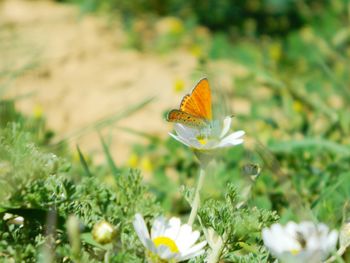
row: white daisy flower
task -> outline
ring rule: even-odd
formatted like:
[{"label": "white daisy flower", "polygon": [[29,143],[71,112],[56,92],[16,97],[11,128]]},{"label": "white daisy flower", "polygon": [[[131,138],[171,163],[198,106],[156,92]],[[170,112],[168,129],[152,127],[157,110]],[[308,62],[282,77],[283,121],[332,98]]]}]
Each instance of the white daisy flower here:
[{"label": "white daisy flower", "polygon": [[330,231],[328,227],[324,224],[315,224],[311,222],[301,222],[299,225],[294,222],[290,222],[283,226],[279,224],[274,224],[269,228],[263,228],[262,235],[265,246],[270,250],[272,254],[283,262],[290,263],[298,262],[299,263],[319,263],[327,257],[332,250],[334,250],[337,242],[338,234],[336,230]]},{"label": "white daisy flower", "polygon": [[136,214],[133,222],[134,228],[140,240],[146,249],[146,257],[149,263],[177,262],[181,262],[200,255],[204,253],[203,247],[206,245],[206,241],[195,244],[200,235],[198,231],[192,231],[192,227],[186,224],[181,225],[180,219],[173,217],[169,220],[167,220],[163,217],[158,217],[154,220],[150,233],[141,214]]},{"label": "white daisy flower", "polygon": [[176,134],[169,133],[173,138],[184,144],[189,147],[199,151],[208,151],[220,148],[231,147],[243,143],[242,136],[246,133],[242,130],[231,133],[227,135],[231,126],[232,117],[225,117],[222,124],[217,121],[213,122],[210,126],[203,128],[197,128],[191,127],[178,123],[175,124],[174,127]]}]

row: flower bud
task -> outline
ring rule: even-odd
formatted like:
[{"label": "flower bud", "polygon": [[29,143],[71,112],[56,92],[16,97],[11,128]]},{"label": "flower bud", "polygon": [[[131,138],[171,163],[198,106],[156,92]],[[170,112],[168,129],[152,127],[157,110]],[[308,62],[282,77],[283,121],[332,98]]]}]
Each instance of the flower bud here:
[{"label": "flower bud", "polygon": [[92,234],[95,241],[101,244],[107,244],[112,242],[116,236],[116,230],[113,225],[104,220],[95,224],[92,231]]}]

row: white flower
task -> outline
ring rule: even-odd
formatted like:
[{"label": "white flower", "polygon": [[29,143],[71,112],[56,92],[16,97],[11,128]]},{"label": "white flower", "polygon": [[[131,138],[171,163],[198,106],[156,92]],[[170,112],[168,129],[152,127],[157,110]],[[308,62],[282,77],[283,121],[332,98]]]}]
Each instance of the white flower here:
[{"label": "white flower", "polygon": [[174,217],[167,221],[164,217],[158,217],[154,220],[150,234],[148,230],[142,215],[136,214],[133,222],[134,228],[140,240],[146,249],[146,255],[148,262],[156,263],[161,262],[180,262],[195,257],[204,253],[203,247],[206,245],[206,241],[196,244],[195,243],[198,239],[200,235],[198,231],[192,231],[192,227],[186,224],[181,225],[180,219]]},{"label": "white flower", "polygon": [[338,235],[337,231],[334,230],[330,232],[328,228],[325,224],[315,224],[311,222],[301,222],[299,225],[294,222],[290,222],[283,226],[279,224],[274,224],[269,228],[263,229],[262,234],[263,240],[265,245],[271,252],[275,256],[283,262],[294,263],[292,262],[305,263],[318,263],[325,259],[333,249],[334,251],[337,241]]},{"label": "white flower", "polygon": [[191,127],[178,123],[175,124],[174,127],[176,134],[168,133],[175,139],[189,147],[199,151],[206,151],[213,150],[218,148],[229,147],[241,144],[243,141],[242,136],[246,133],[242,130],[231,133],[227,135],[231,125],[231,117],[226,117],[221,125],[217,120],[207,127],[203,128],[197,128]]},{"label": "white flower", "polygon": [[12,224],[22,226],[24,225],[24,218],[21,216],[17,216],[9,213],[5,213],[3,219],[3,220],[7,221],[7,224]]}]

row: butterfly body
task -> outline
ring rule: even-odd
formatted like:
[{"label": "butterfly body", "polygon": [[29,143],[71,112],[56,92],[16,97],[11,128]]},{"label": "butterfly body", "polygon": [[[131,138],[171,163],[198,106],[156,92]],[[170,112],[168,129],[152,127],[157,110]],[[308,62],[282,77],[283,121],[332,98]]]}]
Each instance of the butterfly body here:
[{"label": "butterfly body", "polygon": [[212,117],[211,93],[208,81],[206,78],[202,78],[194,88],[190,94],[185,95],[181,102],[179,109],[174,109],[169,112],[167,117],[167,121],[172,122],[180,123],[187,126],[192,127],[196,127],[201,128],[209,126],[211,122]]}]

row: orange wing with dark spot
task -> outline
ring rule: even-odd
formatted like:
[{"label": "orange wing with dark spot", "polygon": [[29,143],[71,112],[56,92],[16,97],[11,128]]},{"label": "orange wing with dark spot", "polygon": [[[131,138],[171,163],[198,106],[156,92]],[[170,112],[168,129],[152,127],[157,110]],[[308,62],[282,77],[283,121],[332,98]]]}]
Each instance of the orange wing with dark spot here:
[{"label": "orange wing with dark spot", "polygon": [[183,111],[174,109],[169,112],[167,116],[167,121],[172,122],[180,123],[190,127],[204,127],[208,124],[206,120],[200,117],[194,116],[190,114]]},{"label": "orange wing with dark spot", "polygon": [[210,87],[207,78],[202,78],[198,83],[193,90],[191,94],[186,95],[183,99],[180,105],[180,110],[193,116],[201,118],[208,120],[212,120],[212,115],[211,94]]}]

